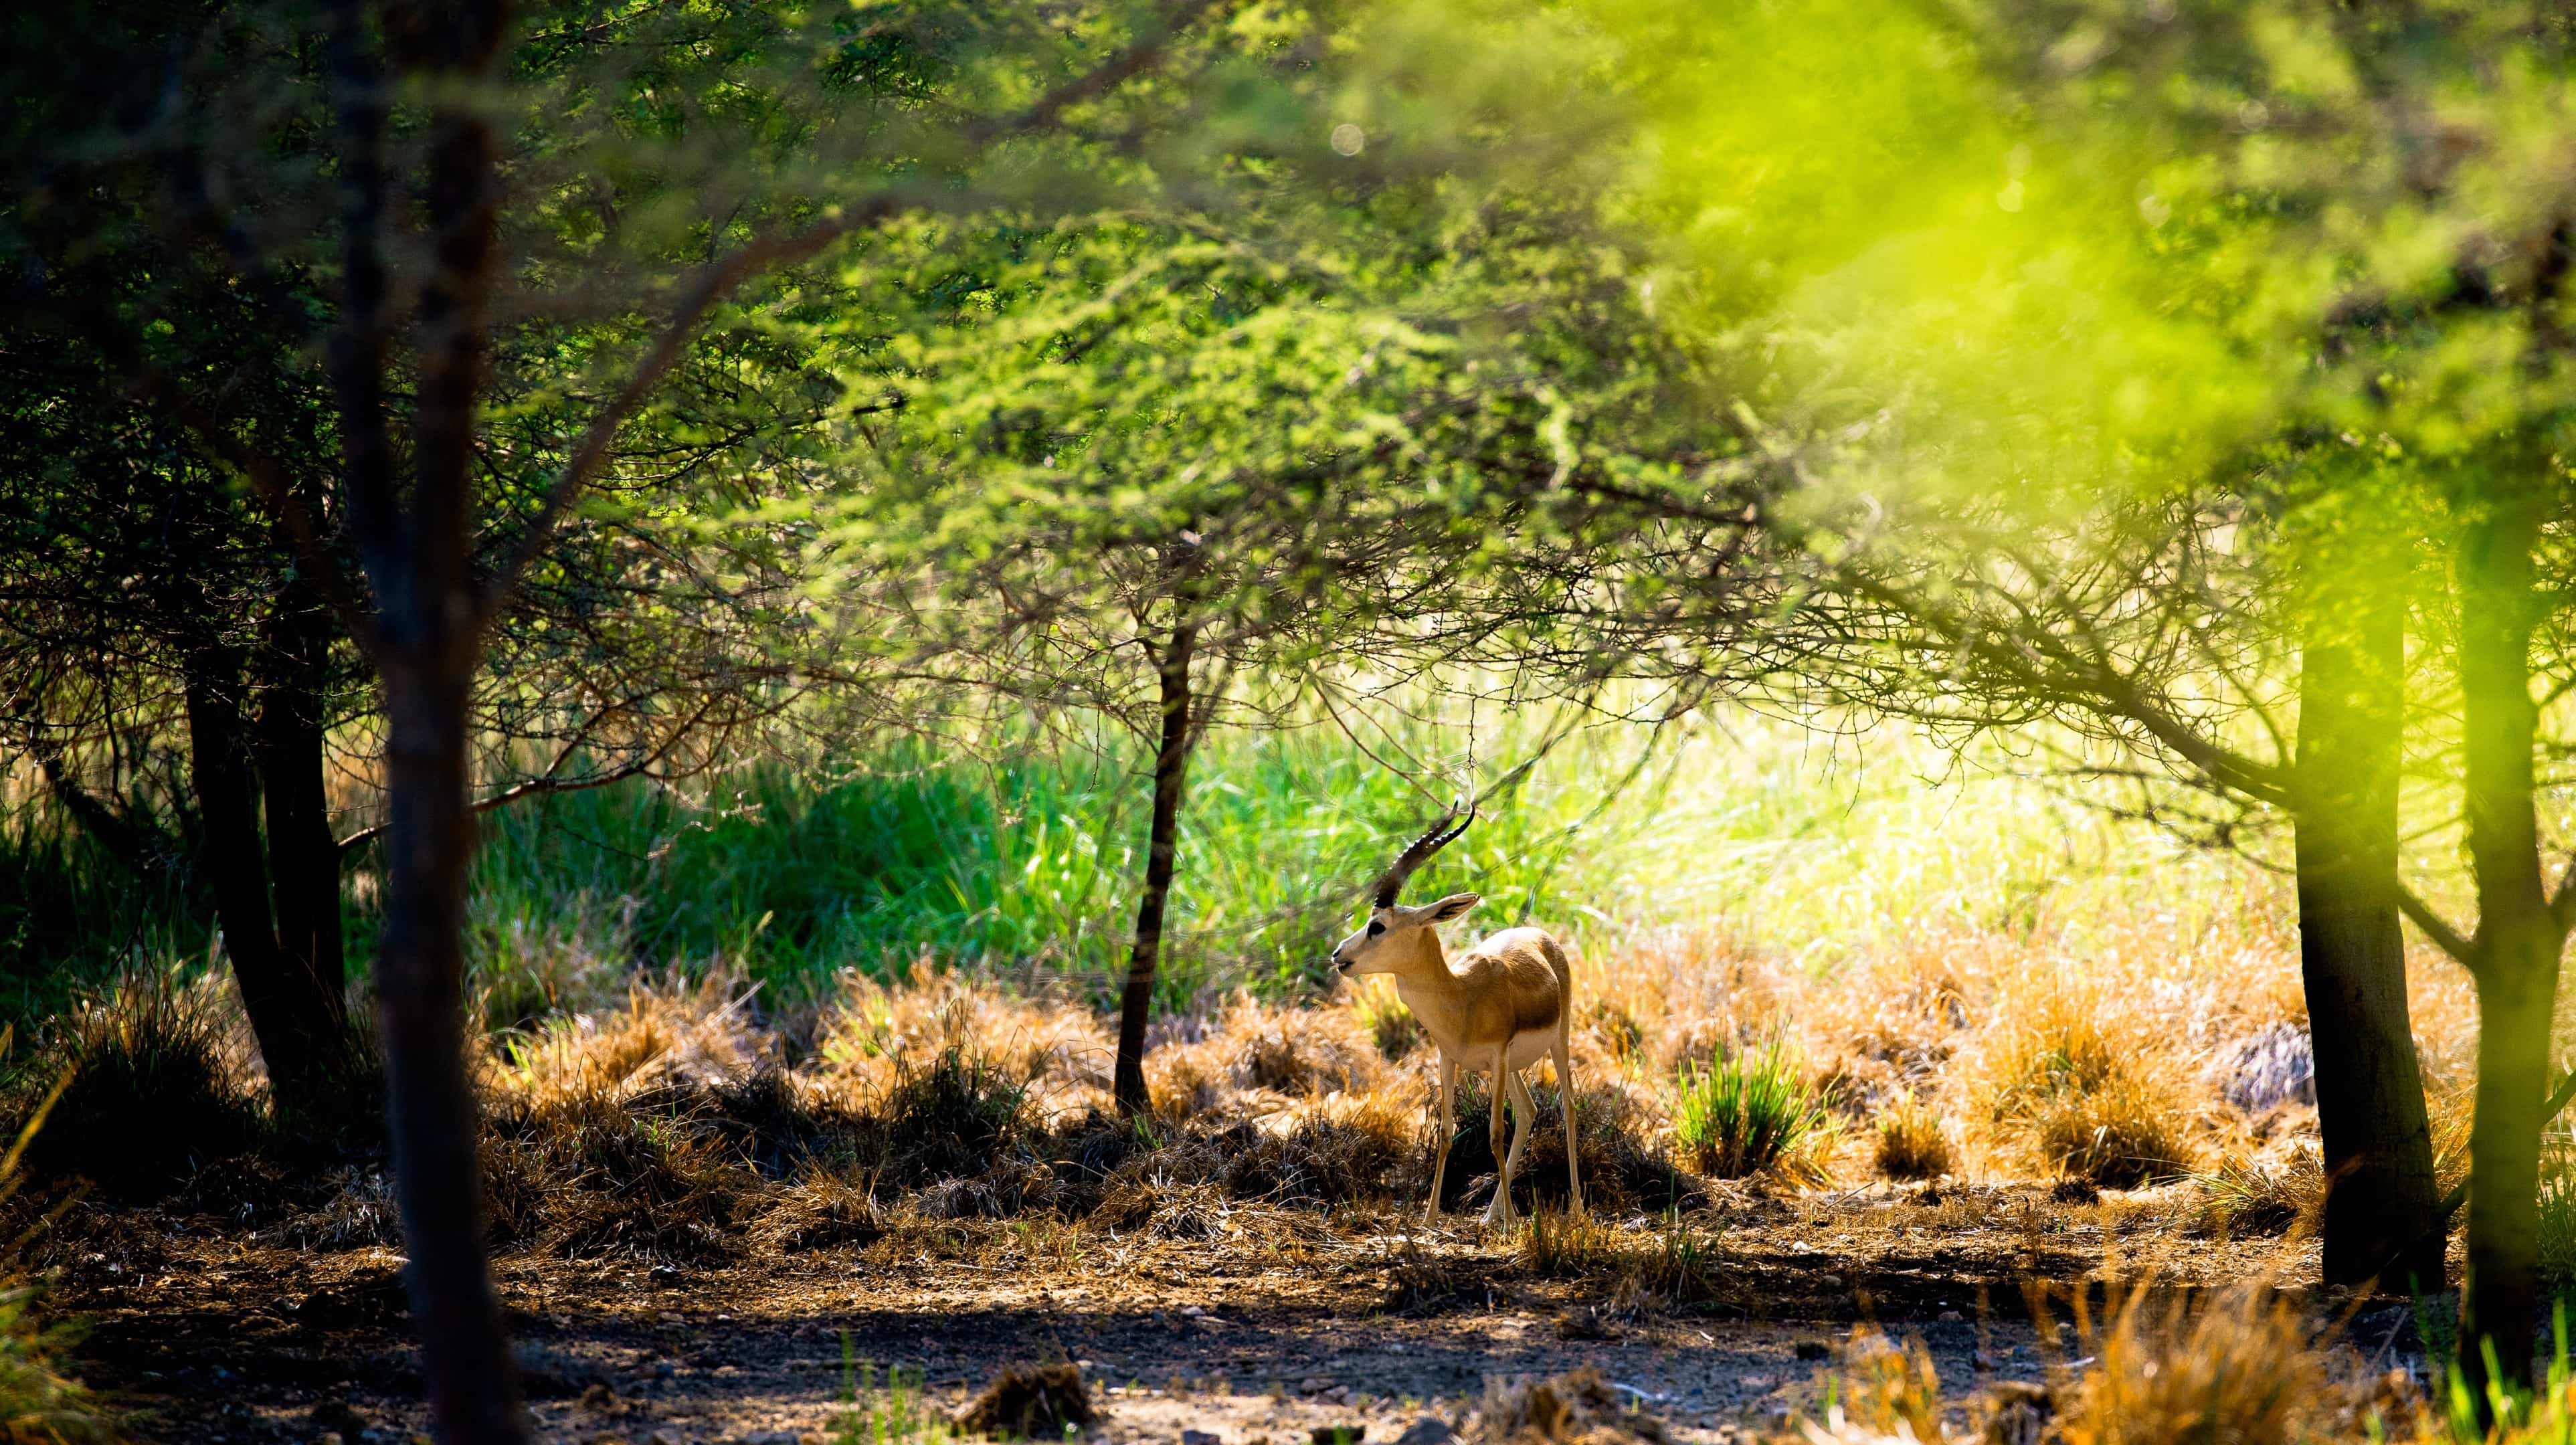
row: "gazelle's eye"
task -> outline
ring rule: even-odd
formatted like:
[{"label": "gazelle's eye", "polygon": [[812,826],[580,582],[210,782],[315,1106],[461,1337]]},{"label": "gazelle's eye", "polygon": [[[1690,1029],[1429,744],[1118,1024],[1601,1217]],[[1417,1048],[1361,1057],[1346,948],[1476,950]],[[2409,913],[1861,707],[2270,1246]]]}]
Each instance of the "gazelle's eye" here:
[{"label": "gazelle's eye", "polygon": [[1374,937],[1382,935],[1386,930],[1386,926],[1382,921],[1372,920],[1366,930],[1367,936]]}]

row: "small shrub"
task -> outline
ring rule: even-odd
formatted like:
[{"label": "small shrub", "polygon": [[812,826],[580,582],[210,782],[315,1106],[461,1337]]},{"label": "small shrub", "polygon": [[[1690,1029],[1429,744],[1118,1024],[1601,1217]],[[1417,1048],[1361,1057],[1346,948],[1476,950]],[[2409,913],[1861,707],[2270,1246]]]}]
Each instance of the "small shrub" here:
[{"label": "small shrub", "polygon": [[955,1418],[958,1430],[992,1436],[1033,1440],[1058,1439],[1089,1425],[1097,1418],[1077,1366],[1067,1363],[1008,1367]]},{"label": "small shrub", "polygon": [[814,1173],[791,1187],[761,1224],[761,1235],[772,1248],[795,1253],[871,1244],[886,1233],[886,1219],[871,1191],[852,1181],[824,1173]]},{"label": "small shrub", "polygon": [[1013,1081],[989,1059],[959,1042],[950,1042],[923,1064],[898,1062],[892,1083],[867,1111],[864,1130],[877,1157],[865,1162],[880,1169],[885,1180],[903,1188],[984,1174],[1002,1152],[1025,1142],[1033,1131],[1025,1085]]},{"label": "small shrub", "polygon": [[549,1102],[494,1120],[483,1152],[489,1228],[494,1245],[538,1244],[565,1258],[618,1257],[703,1263],[728,1259],[735,1253],[734,1231],[754,1177],[685,1095],[648,1098],[626,1103],[597,1095]]},{"label": "small shrub", "polygon": [[1777,1039],[1757,1051],[1730,1051],[1705,1070],[1684,1070],[1674,1122],[1676,1137],[1693,1163],[1715,1178],[1738,1178],[1775,1168],[1799,1169],[1803,1148],[1827,1127],[1826,1113]]},{"label": "small shrub", "polygon": [[1262,1089],[1293,1095],[1367,1089],[1383,1077],[1382,1047],[1371,1029],[1356,1027],[1352,1015],[1331,1010],[1270,1008],[1247,998],[1239,998],[1224,1012],[1220,1037],[1232,1047],[1228,1081],[1237,1088]]},{"label": "small shrub", "polygon": [[1911,1094],[1881,1115],[1874,1161],[1880,1173],[1892,1180],[1931,1180],[1956,1171],[1957,1157],[1942,1116]]},{"label": "small shrub", "polygon": [[1585,1368],[1540,1381],[1508,1385],[1498,1380],[1488,1386],[1474,1445],[1633,1445],[1637,1442],[1662,1445],[1670,1438],[1661,1422],[1624,1402],[1596,1370]]},{"label": "small shrub", "polygon": [[44,1130],[35,1135],[26,1157],[30,1172],[40,1177],[90,1179],[107,1196],[124,1201],[156,1197],[183,1181],[205,1162],[246,1152],[261,1140],[262,1117],[240,1085],[218,1019],[166,974],[139,971],[119,983],[110,993],[81,1001],[68,1021],[58,1049],[70,1076]]},{"label": "small shrub", "polygon": [[2047,1098],[2033,1112],[2034,1140],[2044,1162],[2067,1176],[2104,1188],[2128,1188],[2182,1177],[2189,1171],[2190,1151],[2168,1099],[2120,1079],[2101,1088]]},{"label": "small shrub", "polygon": [[1340,1203],[1386,1198],[1397,1170],[1422,1150],[1417,1114],[1381,1092],[1333,1099],[1308,1110],[1282,1134],[1247,1127],[1219,1136],[1233,1147],[1220,1175],[1227,1192],[1237,1198],[1259,1198],[1275,1202]]},{"label": "small shrub", "polygon": [[[2269,1169],[2239,1157],[2226,1160],[2200,1180],[2204,1195],[2197,1222],[2205,1232],[2230,1236],[2279,1235],[2314,1226],[2324,1203],[2326,1183],[2319,1154],[2300,1149],[2283,1165]],[[2576,1233],[2570,1233],[2571,1264],[2576,1264]],[[2548,1235],[2544,1224],[2544,1269]]]}]

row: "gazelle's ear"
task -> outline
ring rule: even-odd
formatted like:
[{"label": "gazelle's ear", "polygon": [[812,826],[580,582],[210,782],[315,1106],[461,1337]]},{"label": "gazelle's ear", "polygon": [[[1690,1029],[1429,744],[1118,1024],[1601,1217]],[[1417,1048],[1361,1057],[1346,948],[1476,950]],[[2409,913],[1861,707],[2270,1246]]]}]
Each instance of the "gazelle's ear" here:
[{"label": "gazelle's ear", "polygon": [[1424,921],[1434,924],[1445,923],[1462,917],[1480,902],[1480,895],[1473,893],[1462,893],[1445,897],[1428,906],[1424,911]]}]

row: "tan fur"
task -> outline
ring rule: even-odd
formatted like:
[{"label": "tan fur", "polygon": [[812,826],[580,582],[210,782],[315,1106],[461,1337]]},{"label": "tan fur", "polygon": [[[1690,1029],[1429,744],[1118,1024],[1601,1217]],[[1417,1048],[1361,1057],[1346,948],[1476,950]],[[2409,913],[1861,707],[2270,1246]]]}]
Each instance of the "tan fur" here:
[{"label": "tan fur", "polygon": [[[1479,900],[1476,894],[1460,894],[1418,907],[1398,905],[1373,909],[1369,925],[1337,945],[1331,960],[1344,976],[1386,973],[1440,1053],[1439,1103],[1441,1123],[1427,1220],[1437,1215],[1454,1123],[1454,1092],[1461,1069],[1488,1073],[1493,1077],[1491,1135],[1501,1173],[1487,1220],[1508,1225],[1516,1216],[1508,1193],[1536,1111],[1521,1070],[1553,1054],[1566,1113],[1573,1212],[1583,1209],[1575,1147],[1574,1092],[1570,1060],[1572,962],[1562,944],[1540,928],[1518,927],[1498,931],[1455,959],[1449,957],[1435,926],[1462,916]],[[1507,1096],[1516,1121],[1507,1150],[1504,1143]]]}]

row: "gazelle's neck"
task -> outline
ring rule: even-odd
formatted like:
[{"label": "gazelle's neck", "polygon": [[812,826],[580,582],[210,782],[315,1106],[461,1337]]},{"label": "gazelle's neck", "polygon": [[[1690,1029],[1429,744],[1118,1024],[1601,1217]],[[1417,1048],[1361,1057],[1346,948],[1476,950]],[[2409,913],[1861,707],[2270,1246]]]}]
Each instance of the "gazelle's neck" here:
[{"label": "gazelle's neck", "polygon": [[1433,990],[1445,990],[1455,985],[1456,977],[1450,966],[1444,945],[1435,929],[1425,926],[1418,931],[1416,940],[1403,965],[1393,971],[1400,990],[1406,985]]}]

